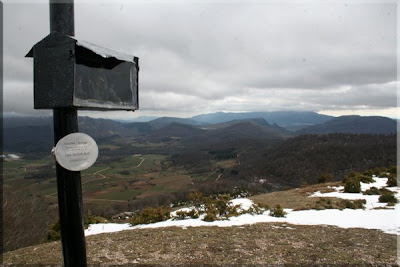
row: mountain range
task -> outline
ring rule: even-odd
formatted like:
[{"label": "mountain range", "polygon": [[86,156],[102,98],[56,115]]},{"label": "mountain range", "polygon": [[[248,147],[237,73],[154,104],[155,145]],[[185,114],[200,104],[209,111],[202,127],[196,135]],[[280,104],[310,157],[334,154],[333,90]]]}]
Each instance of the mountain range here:
[{"label": "mountain range", "polygon": [[[226,142],[230,140],[263,139],[283,139],[304,134],[318,134],[341,133],[364,134],[396,134],[396,121],[390,118],[374,116],[367,117],[359,116],[349,116],[333,117],[311,112],[293,112],[278,112],[216,113],[199,115],[189,118],[162,117],[146,122],[133,122],[127,123],[106,119],[96,119],[88,117],[78,117],[79,130],[90,135],[97,140],[113,136],[130,137],[137,137],[141,136],[149,139],[160,140],[173,137],[182,137],[195,139],[199,142],[210,143]],[[3,150],[13,152],[43,152],[53,145],[53,126],[51,117],[11,117],[3,119]]]}]

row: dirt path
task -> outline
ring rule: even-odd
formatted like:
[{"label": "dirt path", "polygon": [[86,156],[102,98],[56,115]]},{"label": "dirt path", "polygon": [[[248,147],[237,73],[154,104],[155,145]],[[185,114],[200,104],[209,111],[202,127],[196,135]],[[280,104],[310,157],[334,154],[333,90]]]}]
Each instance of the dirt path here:
[{"label": "dirt path", "polygon": [[98,175],[102,177],[103,178],[107,177],[101,174],[99,174],[99,173],[104,171],[108,169],[110,169],[110,167],[106,167],[108,168],[105,168],[101,170],[94,172],[93,175]]},{"label": "dirt path", "polygon": [[[108,167],[101,170],[97,171],[96,172],[92,174],[94,175],[98,175],[102,177],[101,178],[89,180],[82,183],[82,185],[86,184],[86,183],[99,180],[107,178],[107,177],[101,174],[98,174],[101,172],[106,170],[110,168],[111,167]],[[55,195],[58,193],[56,192],[49,194],[44,197],[48,197],[57,198]]]},{"label": "dirt path", "polygon": [[141,158],[141,162],[136,166],[133,168],[137,168],[141,166],[145,159],[142,157]]}]

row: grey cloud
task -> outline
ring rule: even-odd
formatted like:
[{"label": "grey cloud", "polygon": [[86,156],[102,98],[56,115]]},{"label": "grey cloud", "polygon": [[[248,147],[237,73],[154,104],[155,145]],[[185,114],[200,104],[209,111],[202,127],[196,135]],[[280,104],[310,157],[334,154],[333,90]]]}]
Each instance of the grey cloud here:
[{"label": "grey cloud", "polygon": [[[272,2],[262,3],[253,2],[249,3],[230,2],[208,3],[194,2],[180,3],[142,2],[135,1],[122,3],[88,4],[75,4],[75,31],[78,38],[140,57],[140,108],[146,111],[191,112],[274,110],[291,109],[316,110],[332,108],[347,109],[353,106],[372,108],[383,108],[394,107],[396,72],[396,3],[345,3],[337,2],[318,4],[305,2],[301,4]],[[16,98],[22,89],[29,98],[33,87],[18,85],[18,82],[27,83],[32,80],[32,61],[21,57],[35,43],[48,34],[48,6],[44,4],[6,4],[5,29],[5,84],[5,109],[29,113],[29,100],[20,104],[12,98]],[[351,88],[345,92],[342,88]]]}]

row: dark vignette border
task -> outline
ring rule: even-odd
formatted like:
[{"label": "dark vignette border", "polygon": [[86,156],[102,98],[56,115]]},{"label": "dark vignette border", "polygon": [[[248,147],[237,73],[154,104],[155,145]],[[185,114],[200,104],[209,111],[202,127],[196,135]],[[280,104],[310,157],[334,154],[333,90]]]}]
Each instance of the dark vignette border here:
[{"label": "dark vignette border", "polygon": [[[0,1],[0,110],[1,114],[0,119],[0,151],[3,155],[3,26],[4,28],[3,21],[3,3],[4,2]],[[0,264],[4,263],[3,262],[3,230],[4,232],[3,223],[3,163],[0,159]]]}]

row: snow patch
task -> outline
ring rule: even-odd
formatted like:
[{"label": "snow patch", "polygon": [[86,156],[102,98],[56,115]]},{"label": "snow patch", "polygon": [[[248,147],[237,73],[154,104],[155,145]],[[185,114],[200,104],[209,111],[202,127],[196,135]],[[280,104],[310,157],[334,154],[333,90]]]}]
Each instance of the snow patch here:
[{"label": "snow patch", "polygon": [[[378,201],[379,196],[358,194],[343,193],[343,186],[333,188],[335,192],[324,193],[316,192],[309,197],[333,197],[345,199],[365,199],[367,203],[364,210],[359,209],[357,210],[350,209],[338,210],[333,209],[321,210],[313,210],[295,211],[288,209],[283,210],[288,214],[283,218],[278,218],[270,216],[268,211],[258,215],[245,214],[235,217],[231,217],[227,220],[223,220],[211,222],[201,221],[202,217],[196,219],[174,220],[170,219],[166,221],[151,224],[131,226],[127,223],[123,224],[117,224],[115,223],[90,225],[85,232],[86,236],[103,233],[149,228],[169,227],[173,226],[185,229],[189,227],[211,226],[226,227],[248,225],[265,222],[283,222],[298,225],[326,225],[337,226],[343,228],[354,228],[377,229],[386,233],[400,235],[400,203],[389,209],[373,209],[386,206],[386,204]],[[378,188],[382,188],[386,186],[387,178],[381,178],[373,177],[375,183],[367,184],[361,183],[362,192],[374,186]],[[253,203],[250,199],[244,198],[232,199],[232,205],[241,205],[241,209],[248,209]],[[396,197],[400,198],[400,187],[392,187],[388,189],[394,192]],[[190,211],[191,208],[183,208],[182,211]],[[292,229],[290,226],[285,228]]]}]

